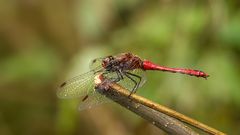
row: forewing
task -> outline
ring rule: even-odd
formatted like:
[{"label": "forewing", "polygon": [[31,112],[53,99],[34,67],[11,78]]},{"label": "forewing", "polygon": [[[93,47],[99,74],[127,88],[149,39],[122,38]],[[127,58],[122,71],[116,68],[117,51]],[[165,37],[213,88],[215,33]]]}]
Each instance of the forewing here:
[{"label": "forewing", "polygon": [[94,71],[91,71],[86,73],[75,77],[63,83],[60,87],[57,93],[58,97],[63,98],[80,98],[81,102],[80,100],[79,110],[81,110],[88,109],[103,103],[110,101],[111,100],[109,100],[97,92],[96,92],[95,88],[94,77],[101,73],[99,72],[95,73]]},{"label": "forewing", "polygon": [[58,97],[61,98],[73,98],[82,97],[87,95],[91,93],[94,89],[95,84],[94,83],[94,77],[95,75],[93,71],[91,71],[86,73],[75,77],[61,84],[57,93]]}]

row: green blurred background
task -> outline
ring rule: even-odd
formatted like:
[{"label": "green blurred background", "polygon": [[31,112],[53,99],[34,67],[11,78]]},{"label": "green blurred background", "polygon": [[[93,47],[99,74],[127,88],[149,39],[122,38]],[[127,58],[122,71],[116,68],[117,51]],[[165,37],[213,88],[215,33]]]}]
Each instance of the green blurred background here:
[{"label": "green blurred background", "polygon": [[94,58],[124,52],[130,52],[159,64],[174,67],[184,67],[203,70],[210,74],[209,80],[182,75],[159,72],[147,72],[148,81],[143,88],[139,88],[138,94],[185,114],[206,124],[229,134],[240,134],[240,65],[239,61],[240,55],[240,17],[239,0],[204,0],[200,1],[186,0],[154,0],[150,1],[138,0],[17,0],[0,0],[0,135],[7,135],[84,135],[150,135],[163,134],[165,133],[134,114],[114,103],[106,104],[89,110],[81,111],[77,109],[79,103],[78,99],[66,100],[58,99],[56,95],[57,87],[65,80],[87,71],[90,60]]}]

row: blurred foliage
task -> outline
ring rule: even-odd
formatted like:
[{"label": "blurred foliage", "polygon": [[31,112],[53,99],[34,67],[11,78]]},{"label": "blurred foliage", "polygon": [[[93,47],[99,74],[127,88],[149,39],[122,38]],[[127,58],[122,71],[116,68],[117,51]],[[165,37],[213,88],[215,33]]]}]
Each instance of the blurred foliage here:
[{"label": "blurred foliage", "polygon": [[99,1],[95,0],[6,0],[0,2],[0,127],[0,135],[11,135],[16,134],[21,135],[44,134],[48,135],[59,134],[65,135],[78,134],[130,135],[134,134],[143,135],[148,134],[152,135],[164,133],[134,114],[114,104],[103,105],[89,110],[77,112],[78,99],[64,100],[56,98],[56,91],[59,84],[65,80],[87,71],[90,60],[94,58],[125,52],[130,52],[160,64],[173,67],[185,67],[204,70],[211,75],[208,80],[176,74],[147,72],[148,82],[137,93],[141,95],[196,119],[206,124],[229,134],[240,134],[240,114],[240,70],[240,18],[239,1],[235,0],[226,1],[220,0],[216,1],[210,0],[197,1],[183,0],[178,1],[164,0],[145,1],[141,0],[103,0]]}]

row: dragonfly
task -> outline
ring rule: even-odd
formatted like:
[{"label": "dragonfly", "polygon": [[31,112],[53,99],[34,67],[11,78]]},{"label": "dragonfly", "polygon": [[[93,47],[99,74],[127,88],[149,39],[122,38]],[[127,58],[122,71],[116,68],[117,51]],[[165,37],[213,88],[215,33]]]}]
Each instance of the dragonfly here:
[{"label": "dragonfly", "polygon": [[59,88],[56,95],[60,98],[80,98],[81,102],[79,106],[79,110],[87,109],[105,102],[109,101],[108,99],[96,91],[95,87],[96,85],[96,77],[101,75],[106,79],[116,83],[129,90],[130,90],[130,95],[136,92],[138,88],[142,87],[146,80],[146,73],[145,71],[149,70],[153,70],[169,72],[174,73],[179,73],[188,75],[208,79],[206,78],[210,76],[208,74],[202,71],[198,70],[181,68],[172,68],[159,65],[155,64],[148,60],[143,60],[138,56],[131,53],[120,53],[120,54],[112,56],[113,55],[100,58],[97,58],[91,61],[90,66],[90,71],[81,75],[75,77],[62,83]]}]

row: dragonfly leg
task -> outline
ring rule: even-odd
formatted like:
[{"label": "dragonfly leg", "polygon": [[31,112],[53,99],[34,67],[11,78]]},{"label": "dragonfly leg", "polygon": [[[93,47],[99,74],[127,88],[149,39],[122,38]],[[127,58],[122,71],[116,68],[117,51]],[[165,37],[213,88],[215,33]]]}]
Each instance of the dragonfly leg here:
[{"label": "dragonfly leg", "polygon": [[136,93],[137,87],[138,89],[140,82],[141,84],[142,78],[141,77],[135,74],[128,72],[125,73],[135,77],[139,79],[139,81],[138,81],[136,86],[134,90],[133,88],[133,93]]},{"label": "dragonfly leg", "polygon": [[124,79],[123,78],[124,73],[122,71],[118,71],[120,78],[120,79]]},{"label": "dragonfly leg", "polygon": [[135,85],[133,89],[131,91],[129,95],[130,98],[131,95],[132,94],[136,91],[138,84],[138,82],[131,77],[130,74],[129,75],[126,71],[125,75],[126,77],[133,81]]},{"label": "dragonfly leg", "polygon": [[117,76],[117,77],[114,81],[114,82],[118,82],[123,79],[123,76],[121,72],[119,71],[116,72]]},{"label": "dragonfly leg", "polygon": [[[117,72],[113,72],[117,74],[117,77],[114,77],[108,78],[109,80],[114,82],[118,82],[123,79],[123,76],[121,72],[119,71],[115,71]],[[109,72],[105,72],[102,74],[107,76],[108,73],[109,75]]]}]

